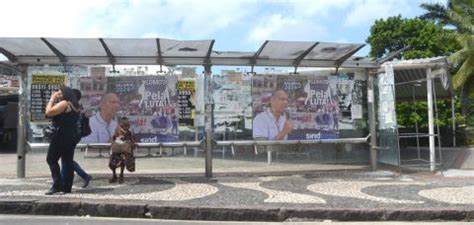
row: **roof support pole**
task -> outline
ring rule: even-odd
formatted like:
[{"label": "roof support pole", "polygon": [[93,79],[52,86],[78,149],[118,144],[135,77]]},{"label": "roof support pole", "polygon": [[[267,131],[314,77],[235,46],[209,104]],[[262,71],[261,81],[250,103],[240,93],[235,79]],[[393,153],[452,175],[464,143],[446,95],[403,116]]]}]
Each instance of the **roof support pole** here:
[{"label": "roof support pole", "polygon": [[160,66],[160,71],[158,72],[162,73],[163,71],[163,63],[164,63],[163,61],[161,47],[160,39],[158,38],[156,39],[157,49],[157,62],[158,62]]},{"label": "roof support pole", "polygon": [[[417,153],[418,159],[421,159],[420,148],[419,133],[419,129],[417,120],[415,120],[415,127],[416,137],[417,149]],[[415,83],[412,87],[412,94],[413,102],[414,106],[416,104],[415,91],[415,87],[416,85],[421,86],[421,85]],[[417,113],[416,111],[416,107],[415,109],[415,113]]]},{"label": "roof support pole", "polygon": [[251,73],[254,73],[254,67],[256,63],[258,58],[265,47],[268,43],[269,42],[267,39],[253,56],[250,61],[251,69]]},{"label": "roof support pole", "polygon": [[[437,139],[438,149],[438,153],[440,165],[442,166],[442,162],[443,162],[442,158],[441,145],[442,147],[441,140],[441,135],[439,126],[439,122],[437,122],[436,125],[436,130],[437,136],[436,134]],[[435,121],[439,121],[439,111],[437,105],[438,104],[437,99],[436,87],[434,82],[432,82],[432,86],[433,90],[432,89],[434,101],[435,117]]]},{"label": "roof support pole", "polygon": [[297,69],[303,59],[320,43],[318,42],[316,42],[313,44],[301,54],[296,58],[293,64],[294,68],[294,74],[297,74]]},{"label": "roof support pole", "polygon": [[45,38],[41,38],[41,39],[49,48],[57,57],[60,61],[61,63],[66,64],[68,60],[67,59],[65,55],[61,52],[52,44]]},{"label": "roof support pole", "polygon": [[430,162],[430,169],[431,171],[435,171],[436,167],[435,144],[434,133],[434,128],[433,107],[433,90],[431,74],[431,68],[426,69],[427,81],[427,97],[428,117],[429,139]]},{"label": "roof support pole", "polygon": [[214,106],[212,97],[213,89],[212,81],[211,74],[212,76],[211,67],[211,62],[210,58],[212,51],[213,46],[215,42],[213,39],[208,50],[206,58],[204,62],[204,75],[205,75],[204,79],[205,103],[205,130],[206,134],[205,153],[205,175],[208,179],[212,177],[212,159],[213,137],[213,108]]},{"label": "roof support pole", "polygon": [[369,71],[368,76],[367,92],[368,104],[368,109],[369,127],[370,137],[371,135],[370,142],[370,158],[371,170],[373,171],[377,170],[377,145],[376,141],[377,137],[376,132],[375,109],[374,94],[374,77],[376,73],[370,73]]},{"label": "roof support pole", "polygon": [[6,50],[2,48],[0,48],[0,53],[4,55],[6,57],[7,57],[10,62],[15,62],[17,61],[17,57],[13,54]]},{"label": "roof support pole", "polygon": [[205,65],[204,78],[205,102],[205,133],[206,137],[205,150],[205,175],[208,179],[212,177],[212,157],[213,125],[213,120],[212,116],[213,108],[212,90],[211,67],[210,65]]},{"label": "roof support pole", "polygon": [[451,112],[452,120],[452,127],[453,143],[453,147],[456,147],[456,129],[455,112],[455,100],[454,96],[451,96],[451,108],[452,114]]},{"label": "roof support pole", "polygon": [[20,81],[19,96],[18,112],[19,112],[18,118],[17,133],[17,178],[25,178],[26,158],[26,135],[27,107],[27,86],[28,88],[27,81],[28,83],[27,66],[25,65],[20,65],[19,67],[21,71],[20,75],[21,77]]}]

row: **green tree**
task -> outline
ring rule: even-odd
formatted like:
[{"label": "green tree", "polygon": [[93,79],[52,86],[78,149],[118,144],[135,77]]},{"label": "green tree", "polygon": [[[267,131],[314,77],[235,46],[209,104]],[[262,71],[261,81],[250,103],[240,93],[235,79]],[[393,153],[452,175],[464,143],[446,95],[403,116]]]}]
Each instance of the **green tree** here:
[{"label": "green tree", "polygon": [[372,57],[383,57],[388,53],[396,51],[409,45],[410,49],[400,54],[399,59],[403,59],[422,58],[440,56],[446,56],[454,52],[458,47],[456,43],[451,42],[447,42],[443,39],[448,36],[446,31],[432,22],[417,18],[411,19],[402,18],[400,15],[395,17],[390,17],[385,20],[383,19],[376,20],[374,24],[371,28],[371,33],[366,41],[371,47],[369,55]]},{"label": "green tree", "polygon": [[[432,4],[428,3],[424,3],[419,6],[427,11],[427,12],[419,17],[420,19],[430,21],[444,28],[449,30],[453,28],[458,32],[463,33],[470,29],[465,26],[466,22],[462,22],[463,18],[468,20],[471,19],[471,25],[472,23],[473,7],[474,1],[470,0],[447,0],[446,6],[439,3],[434,3]],[[457,15],[453,15],[454,12]]]},{"label": "green tree", "polygon": [[[457,24],[457,28],[458,32],[451,34],[457,41],[461,46],[461,49],[450,56],[449,59],[455,66],[460,66],[453,78],[453,85],[455,89],[460,89],[466,84],[470,84],[474,75],[474,18],[472,14],[472,4],[471,2],[470,12],[464,8],[464,5],[454,5],[450,11],[449,9],[449,16],[454,23]],[[472,96],[474,99],[474,92]]]},{"label": "green tree", "polygon": [[[401,102],[397,104],[396,108],[397,118],[397,122],[400,127],[404,127],[409,129],[414,130],[416,125],[423,130],[428,128],[427,101],[417,101],[415,102]],[[434,121],[442,128],[452,127],[452,119],[451,100],[437,100],[438,116],[438,120]],[[461,124],[465,123],[465,119],[459,112],[461,107],[461,103],[457,100],[455,100],[455,124]]]},{"label": "green tree", "polygon": [[427,12],[419,17],[420,19],[425,20],[431,21],[434,23],[439,25],[443,27],[447,25],[453,25],[450,20],[449,18],[448,11],[447,7],[439,3],[430,4],[428,3],[424,3],[419,6],[427,11]]},{"label": "green tree", "polygon": [[[474,126],[474,110],[469,109],[474,107],[474,34],[473,36],[474,31],[472,22],[471,18],[469,23],[465,18],[466,17],[459,18],[455,11],[451,11],[452,18],[460,19],[459,23],[462,23],[465,30],[465,32],[452,34],[461,46],[462,48],[458,51],[449,56],[448,60],[452,63],[457,70],[453,77],[453,86],[456,90],[460,90],[463,103],[463,114],[469,116],[468,120],[467,120],[470,126]],[[472,18],[472,14],[470,17]]]},{"label": "green tree", "polygon": [[[474,116],[470,108],[474,108],[474,24],[474,18],[473,14],[474,2],[473,0],[447,0],[447,8],[439,4],[423,4],[420,6],[428,11],[428,12],[421,16],[423,19],[435,22],[441,27],[448,31],[446,39],[457,42],[460,46],[459,50],[450,55],[448,59],[453,65],[455,73],[453,77],[453,87],[460,92],[463,103],[463,114],[472,117],[467,120],[469,125],[474,126]],[[456,28],[454,32],[451,31],[452,27]]]}]

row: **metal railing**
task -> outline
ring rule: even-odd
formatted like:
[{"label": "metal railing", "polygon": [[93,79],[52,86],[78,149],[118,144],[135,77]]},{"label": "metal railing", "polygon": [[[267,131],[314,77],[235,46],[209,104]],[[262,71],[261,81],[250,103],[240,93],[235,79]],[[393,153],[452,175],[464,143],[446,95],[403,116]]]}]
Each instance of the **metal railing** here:
[{"label": "metal railing", "polygon": [[[323,144],[368,144],[370,135],[366,136],[367,137],[351,138],[324,139],[314,140],[285,140],[281,141],[269,140],[240,140],[216,141],[213,143],[217,146],[230,146],[232,155],[235,155],[235,146],[254,146],[254,150],[256,155],[258,154],[258,146],[264,146],[267,153],[267,161],[270,165],[272,161],[272,153],[280,150],[272,148],[265,148],[268,146],[278,145]],[[153,143],[137,143],[137,148],[139,149],[143,148],[148,150],[146,157],[152,157],[151,149],[155,148],[159,148],[159,156],[163,156],[163,148],[169,148],[173,149],[181,146],[185,155],[187,154],[187,147],[194,147],[194,155],[197,156],[197,149],[200,148],[204,149],[205,139],[200,141],[165,142]],[[88,153],[90,149],[99,149],[99,157],[106,157],[102,153],[103,150],[110,151],[111,143],[92,143],[86,144],[80,143],[75,147],[78,149],[85,149],[85,157],[88,157]],[[34,143],[26,142],[30,150],[41,149],[47,149],[50,143]]]}]

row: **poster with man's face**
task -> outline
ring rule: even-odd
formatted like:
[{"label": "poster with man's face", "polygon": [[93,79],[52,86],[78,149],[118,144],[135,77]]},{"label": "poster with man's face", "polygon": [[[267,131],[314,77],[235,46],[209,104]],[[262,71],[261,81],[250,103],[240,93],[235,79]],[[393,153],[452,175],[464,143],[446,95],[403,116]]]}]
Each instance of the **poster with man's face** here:
[{"label": "poster with man's face", "polygon": [[177,76],[134,76],[132,77],[109,77],[108,82],[108,91],[116,93],[120,100],[120,109],[118,114],[129,118],[131,129],[138,141],[151,143],[162,142],[173,142],[178,141],[178,105],[176,88]]},{"label": "poster with man's face", "polygon": [[[281,110],[271,106],[272,95],[275,91],[284,92],[289,99],[282,115],[293,124],[293,131],[287,135],[287,140],[294,140],[330,139],[339,137],[339,126],[338,128],[340,114],[339,107],[339,101],[336,87],[337,77],[329,76],[277,75],[258,75],[253,78],[252,95],[254,100],[253,109],[253,118],[255,119],[259,114],[264,113],[273,118],[273,111]],[[282,129],[282,124],[276,124],[276,126],[271,126],[274,124],[268,123],[268,129]],[[274,102],[280,105],[285,105],[285,103]],[[274,137],[266,137],[271,140]],[[273,134],[275,132],[268,132]]]}]

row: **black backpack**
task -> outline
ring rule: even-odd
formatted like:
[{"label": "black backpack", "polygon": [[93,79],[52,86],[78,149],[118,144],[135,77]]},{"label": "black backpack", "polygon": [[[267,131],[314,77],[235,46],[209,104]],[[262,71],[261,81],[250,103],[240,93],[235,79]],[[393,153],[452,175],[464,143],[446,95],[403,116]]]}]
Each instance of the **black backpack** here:
[{"label": "black backpack", "polygon": [[91,130],[89,123],[89,119],[82,111],[79,116],[79,118],[77,124],[77,133],[82,137],[84,137],[90,135],[92,131]]}]

